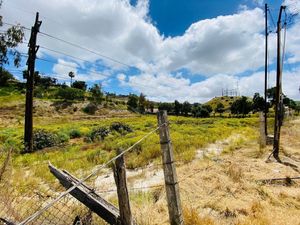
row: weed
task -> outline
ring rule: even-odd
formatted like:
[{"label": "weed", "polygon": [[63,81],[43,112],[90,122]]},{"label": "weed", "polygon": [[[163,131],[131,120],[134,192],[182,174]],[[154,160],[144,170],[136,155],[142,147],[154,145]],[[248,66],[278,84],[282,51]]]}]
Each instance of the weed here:
[{"label": "weed", "polygon": [[201,217],[195,209],[191,208],[184,207],[183,211],[184,221],[186,225],[213,225],[215,224],[213,220],[209,217],[208,216],[202,217]]},{"label": "weed", "polygon": [[242,180],[243,176],[242,169],[238,165],[234,163],[235,164],[231,164],[228,168],[226,172],[229,177],[235,182],[240,182]]}]

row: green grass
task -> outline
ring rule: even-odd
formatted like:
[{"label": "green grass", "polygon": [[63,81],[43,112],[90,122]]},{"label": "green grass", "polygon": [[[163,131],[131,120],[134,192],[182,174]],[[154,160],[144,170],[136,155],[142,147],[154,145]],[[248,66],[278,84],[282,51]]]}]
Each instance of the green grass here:
[{"label": "green grass", "polygon": [[[82,138],[71,139],[67,142],[58,146],[42,150],[28,154],[21,154],[23,130],[22,127],[12,128],[2,128],[0,132],[0,146],[3,148],[12,148],[16,150],[13,159],[13,163],[16,170],[28,170],[40,179],[53,180],[52,175],[48,172],[47,163],[49,161],[60,168],[66,169],[75,174],[79,171],[90,171],[94,166],[104,163],[115,155],[117,149],[125,149],[131,146],[149,132],[157,127],[156,116],[141,116],[143,117],[125,118],[116,118],[73,121],[73,123],[71,118],[43,120],[40,124],[35,124],[35,127],[62,134],[69,135],[71,131],[76,130],[80,131]],[[212,118],[200,119],[170,116],[170,130],[176,161],[188,162],[194,159],[197,149],[202,148],[210,143],[227,138],[234,132],[254,132],[258,124],[258,118],[245,118],[241,119],[231,118]],[[126,154],[126,163],[128,168],[135,168],[147,165],[152,162],[159,162],[161,159],[161,153],[158,132],[156,132],[140,144],[135,147],[130,153]],[[121,122],[127,124],[133,129],[133,133],[128,133],[124,135],[114,132],[109,135],[102,141],[91,143],[87,143],[83,140],[95,127],[104,126],[108,127],[114,122]]]},{"label": "green grass", "polygon": [[[34,129],[42,129],[59,134],[59,136],[64,138],[66,142],[54,147],[45,149],[29,154],[21,154],[23,146],[23,127],[22,123],[10,123],[8,127],[6,121],[0,120],[0,148],[6,150],[10,148],[14,151],[12,162],[15,175],[12,182],[20,183],[23,187],[38,185],[41,181],[55,181],[54,177],[48,172],[47,163],[49,161],[58,167],[69,171],[80,177],[89,172],[96,166],[105,162],[116,155],[117,149],[126,149],[136,142],[149,132],[153,130],[157,127],[157,121],[156,116],[150,115],[117,118],[78,117],[74,117],[70,114],[65,114],[59,117],[44,116],[34,117]],[[244,132],[253,133],[258,129],[258,117],[244,118],[208,118],[202,119],[183,117],[169,116],[170,132],[176,161],[189,162],[193,160],[198,150],[215,141],[225,139],[234,133]],[[135,168],[147,165],[152,162],[156,163],[161,161],[161,152],[158,133],[157,131],[125,155],[127,168]],[[122,134],[115,132],[110,133],[104,140],[92,143],[84,141],[93,129],[100,127],[108,127],[115,122],[120,122],[128,125],[133,129],[133,133]],[[7,111],[7,115],[13,115],[21,110],[17,105],[24,104],[24,95],[20,95],[19,92],[8,87],[0,89],[0,103],[4,103],[13,107],[17,107]],[[28,179],[21,178],[25,170],[33,179]],[[70,138],[72,132],[80,133],[80,138]],[[120,103],[118,107],[127,107]]]}]

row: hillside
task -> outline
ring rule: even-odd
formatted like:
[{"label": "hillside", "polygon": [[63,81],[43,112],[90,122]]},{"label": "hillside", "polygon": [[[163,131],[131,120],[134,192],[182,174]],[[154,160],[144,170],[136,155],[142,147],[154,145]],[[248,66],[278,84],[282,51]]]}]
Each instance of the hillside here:
[{"label": "hillside", "polygon": [[214,110],[220,102],[221,103],[224,105],[225,110],[229,110],[230,107],[233,102],[239,98],[241,97],[227,96],[222,96],[220,97],[215,97],[207,102],[206,101],[205,105],[210,105]]}]

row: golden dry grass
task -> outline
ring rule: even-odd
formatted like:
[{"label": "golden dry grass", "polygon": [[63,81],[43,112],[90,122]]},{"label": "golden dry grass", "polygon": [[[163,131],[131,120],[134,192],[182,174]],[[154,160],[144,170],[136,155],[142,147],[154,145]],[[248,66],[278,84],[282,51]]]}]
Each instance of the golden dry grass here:
[{"label": "golden dry grass", "polygon": [[[177,169],[179,179],[180,191],[184,214],[185,224],[206,224],[225,225],[229,224],[240,225],[300,225],[300,185],[299,180],[292,181],[289,186],[283,181],[268,183],[259,182],[260,179],[268,179],[282,177],[292,177],[299,176],[299,172],[293,167],[272,161],[268,163],[264,162],[271,151],[272,146],[269,146],[265,149],[260,149],[258,142],[252,141],[246,143],[240,148],[227,154],[223,154],[209,159],[196,160]],[[283,128],[281,142],[283,150],[282,159],[291,162],[296,166],[300,167],[300,159],[298,151],[300,144],[300,120],[288,121]],[[159,201],[148,204],[143,204],[143,209],[135,210],[138,220],[148,218],[149,221],[141,224],[167,224],[168,218],[165,196],[164,191],[160,196]],[[149,219],[149,214],[154,218],[160,218],[160,221]],[[134,207],[139,207],[142,205],[136,205]]]}]

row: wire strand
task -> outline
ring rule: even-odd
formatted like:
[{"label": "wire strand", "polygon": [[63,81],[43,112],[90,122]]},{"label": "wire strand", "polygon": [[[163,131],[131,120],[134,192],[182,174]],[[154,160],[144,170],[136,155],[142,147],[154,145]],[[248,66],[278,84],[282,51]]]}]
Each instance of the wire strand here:
[{"label": "wire strand", "polygon": [[72,46],[89,52],[104,58],[114,62],[130,68],[137,68],[137,67],[127,64],[118,60],[95,51],[79,45],[79,44],[74,43],[69,41],[67,41],[61,38],[53,36],[53,35],[48,34],[44,32],[38,32],[41,34],[45,36],[59,41],[67,44]]},{"label": "wire strand", "polygon": [[102,169],[117,159],[122,156],[126,153],[133,149],[133,148],[144,140],[151,135],[157,131],[160,127],[165,125],[165,123],[159,126],[155,129],[147,134],[134,144],[125,150],[102,165],[93,172],[86,177],[80,180],[73,186],[61,194],[55,199],[51,201],[51,202],[35,213],[27,218],[18,225],[23,225],[27,224],[32,221],[39,216],[57,202],[69,193],[82,184],[82,183],[90,178],[96,174]]}]

